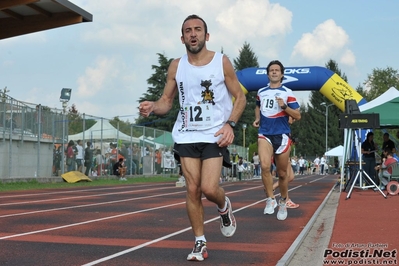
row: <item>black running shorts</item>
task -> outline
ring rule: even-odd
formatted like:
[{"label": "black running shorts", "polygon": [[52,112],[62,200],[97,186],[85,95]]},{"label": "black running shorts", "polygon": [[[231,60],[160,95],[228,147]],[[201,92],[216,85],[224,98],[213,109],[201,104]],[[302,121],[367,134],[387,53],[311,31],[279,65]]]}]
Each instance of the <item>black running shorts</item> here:
[{"label": "black running shorts", "polygon": [[223,166],[227,167],[231,167],[230,157],[229,150],[225,147],[219,147],[217,143],[200,143],[178,144],[175,143],[174,148],[174,155],[176,160],[180,162],[180,157],[200,158],[202,160],[218,157],[223,157]]}]

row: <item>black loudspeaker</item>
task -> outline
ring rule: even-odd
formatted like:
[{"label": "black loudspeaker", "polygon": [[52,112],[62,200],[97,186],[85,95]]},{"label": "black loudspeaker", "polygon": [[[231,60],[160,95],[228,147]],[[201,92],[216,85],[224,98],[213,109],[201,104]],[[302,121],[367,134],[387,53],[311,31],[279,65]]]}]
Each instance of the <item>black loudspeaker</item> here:
[{"label": "black loudspeaker", "polygon": [[355,99],[354,101],[353,99],[351,100],[345,100],[345,113],[348,114],[359,114],[361,113],[357,103]]}]

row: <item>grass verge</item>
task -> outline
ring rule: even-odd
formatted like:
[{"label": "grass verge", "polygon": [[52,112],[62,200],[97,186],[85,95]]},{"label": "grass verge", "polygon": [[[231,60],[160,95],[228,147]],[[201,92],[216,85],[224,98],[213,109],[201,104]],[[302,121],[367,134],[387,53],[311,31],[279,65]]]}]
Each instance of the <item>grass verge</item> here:
[{"label": "grass verge", "polygon": [[42,183],[35,180],[3,183],[0,182],[0,192],[15,191],[27,190],[40,189],[50,189],[65,188],[80,187],[101,186],[105,186],[122,185],[140,183],[163,182],[176,182],[179,178],[176,176],[151,176],[129,177],[127,175],[127,181],[119,181],[119,179],[113,178],[101,178],[93,179],[91,182],[83,181],[75,183],[60,182],[52,183]]}]

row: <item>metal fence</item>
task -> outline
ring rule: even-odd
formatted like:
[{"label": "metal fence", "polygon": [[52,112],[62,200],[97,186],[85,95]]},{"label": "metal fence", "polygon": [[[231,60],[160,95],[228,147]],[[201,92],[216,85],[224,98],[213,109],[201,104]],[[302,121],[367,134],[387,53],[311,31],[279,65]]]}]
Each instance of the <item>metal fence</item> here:
[{"label": "metal fence", "polygon": [[[174,174],[178,172],[178,167],[173,155],[173,147],[174,143],[170,132],[123,122],[87,115],[72,114],[64,109],[57,109],[35,104],[18,101],[4,94],[0,98],[0,133],[2,137],[0,144],[0,161],[2,162],[0,172],[0,179],[35,178],[58,176],[70,170],[78,170],[85,172],[85,166],[79,169],[79,164],[74,161],[72,166],[66,164],[66,150],[70,142],[76,147],[78,141],[81,141],[81,146],[84,151],[87,147],[93,155],[91,159],[91,166],[88,173],[89,176],[101,176],[113,174],[112,166],[115,162],[115,158],[124,156],[127,174],[132,175]],[[236,153],[248,159],[248,150],[240,146],[231,145],[229,153]],[[79,134],[67,134],[72,131],[79,131]]]},{"label": "metal fence", "polygon": [[38,105],[18,101],[8,96],[3,93],[0,98],[0,132],[2,140],[0,144],[0,160],[2,164],[0,171],[0,178],[21,177],[47,175],[46,170],[51,169],[52,163],[52,148],[56,142],[60,142],[62,135],[63,116],[61,111]]}]

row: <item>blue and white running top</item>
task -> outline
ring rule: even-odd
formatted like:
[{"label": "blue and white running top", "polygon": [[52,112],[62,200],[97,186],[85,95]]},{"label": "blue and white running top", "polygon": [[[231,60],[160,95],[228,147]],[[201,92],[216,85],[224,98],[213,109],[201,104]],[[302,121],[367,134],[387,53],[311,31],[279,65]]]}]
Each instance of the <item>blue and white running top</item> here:
[{"label": "blue and white running top", "polygon": [[256,104],[260,109],[260,119],[259,134],[268,135],[274,135],[287,134],[287,135],[291,132],[290,127],[288,121],[289,116],[278,104],[276,97],[282,98],[286,104],[288,106],[292,109],[298,109],[299,105],[296,98],[291,90],[284,86],[277,88],[270,88],[269,86],[259,89],[257,95]]}]

